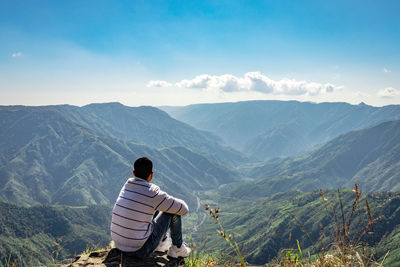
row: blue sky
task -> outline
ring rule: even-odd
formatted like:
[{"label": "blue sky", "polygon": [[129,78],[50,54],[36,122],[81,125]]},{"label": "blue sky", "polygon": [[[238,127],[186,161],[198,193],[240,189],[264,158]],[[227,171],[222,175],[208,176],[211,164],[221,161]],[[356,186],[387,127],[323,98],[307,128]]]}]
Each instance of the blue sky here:
[{"label": "blue sky", "polygon": [[95,102],[118,101],[128,105],[184,105],[192,103],[234,101],[256,99],[294,99],[302,101],[343,101],[356,104],[362,101],[372,105],[400,104],[400,22],[397,13],[400,8],[400,1],[175,1],[93,1],[27,1],[1,0],[0,8],[0,105],[17,104],[36,105],[65,103],[79,105]]}]

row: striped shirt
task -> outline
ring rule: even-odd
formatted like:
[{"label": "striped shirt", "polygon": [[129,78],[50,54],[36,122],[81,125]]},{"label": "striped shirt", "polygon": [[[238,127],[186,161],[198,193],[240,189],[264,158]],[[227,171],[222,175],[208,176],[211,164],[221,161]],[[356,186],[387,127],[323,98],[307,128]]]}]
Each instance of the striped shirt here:
[{"label": "striped shirt", "polygon": [[183,200],[170,196],[161,190],[158,186],[136,177],[127,180],[121,190],[112,212],[111,233],[111,237],[117,248],[123,251],[130,252],[136,251],[142,247],[153,231],[153,226],[152,219],[156,210],[179,215],[185,215],[188,211],[188,206]]}]

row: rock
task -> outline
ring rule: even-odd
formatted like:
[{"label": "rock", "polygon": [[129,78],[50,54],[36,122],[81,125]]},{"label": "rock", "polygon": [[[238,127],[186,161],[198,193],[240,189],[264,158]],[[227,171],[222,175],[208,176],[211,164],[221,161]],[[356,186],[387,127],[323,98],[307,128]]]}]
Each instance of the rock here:
[{"label": "rock", "polygon": [[133,266],[137,267],[168,266],[184,266],[185,262],[183,258],[174,259],[174,258],[168,257],[166,253],[155,252],[148,257],[142,258],[134,257],[115,248],[109,248],[105,249],[94,251],[88,254],[84,254],[77,256],[73,262],[62,266],[67,267],[73,267],[94,266],[117,267],[128,267]]}]

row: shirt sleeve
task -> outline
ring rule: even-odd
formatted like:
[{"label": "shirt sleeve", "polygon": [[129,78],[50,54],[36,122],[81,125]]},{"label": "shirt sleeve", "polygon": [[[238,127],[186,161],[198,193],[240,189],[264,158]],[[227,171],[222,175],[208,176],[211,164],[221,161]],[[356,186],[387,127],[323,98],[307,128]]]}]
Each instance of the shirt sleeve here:
[{"label": "shirt sleeve", "polygon": [[160,190],[158,196],[157,194],[158,203],[155,209],[163,212],[180,215],[184,215],[188,213],[189,209],[186,203],[182,200],[168,195],[167,193]]}]

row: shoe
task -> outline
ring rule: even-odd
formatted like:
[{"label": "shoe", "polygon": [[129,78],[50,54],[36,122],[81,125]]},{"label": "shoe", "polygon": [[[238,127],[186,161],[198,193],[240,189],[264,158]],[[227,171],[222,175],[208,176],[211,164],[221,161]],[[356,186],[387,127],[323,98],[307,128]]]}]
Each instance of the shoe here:
[{"label": "shoe", "polygon": [[167,255],[173,258],[183,257],[184,258],[189,256],[191,251],[191,249],[184,243],[183,242],[180,248],[176,247],[178,246],[172,245],[171,245],[168,251]]},{"label": "shoe", "polygon": [[172,240],[170,236],[168,235],[167,234],[165,241],[161,240],[159,244],[155,250],[155,252],[167,252],[171,246],[172,244]]}]

